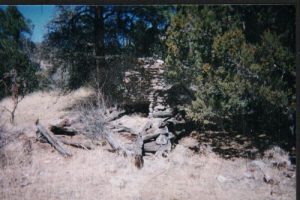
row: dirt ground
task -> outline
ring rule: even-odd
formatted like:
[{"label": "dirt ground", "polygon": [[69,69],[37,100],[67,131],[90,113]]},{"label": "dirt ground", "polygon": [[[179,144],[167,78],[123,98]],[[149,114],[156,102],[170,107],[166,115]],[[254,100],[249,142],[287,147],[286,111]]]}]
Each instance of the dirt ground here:
[{"label": "dirt ground", "polygon": [[[79,199],[85,199],[89,200],[98,199],[176,199],[250,200],[259,199],[265,200],[280,199],[284,200],[296,199],[296,188],[295,167],[288,162],[283,166],[275,165],[270,156],[265,158],[254,160],[243,158],[237,158],[225,159],[211,150],[210,146],[201,144],[195,139],[189,136],[180,140],[171,153],[166,157],[156,157],[152,155],[144,157],[144,166],[141,170],[136,168],[132,158],[122,156],[108,151],[109,145],[99,146],[92,150],[81,150],[76,148],[66,147],[72,152],[73,156],[69,158],[65,158],[58,154],[49,144],[37,142],[35,138],[34,122],[38,116],[44,124],[68,114],[68,107],[72,102],[89,95],[89,90],[82,89],[58,98],[57,93],[37,93],[29,95],[19,106],[16,118],[18,129],[14,128],[13,140],[9,141],[0,150],[0,199],[68,199],[72,200]],[[287,159],[285,154],[277,148],[271,151],[273,158]],[[128,120],[143,122],[135,114],[134,117],[126,116]],[[9,100],[3,100],[0,105],[6,105]],[[192,150],[191,146],[199,147],[197,151]],[[8,120],[7,116],[2,115],[2,120]]]}]

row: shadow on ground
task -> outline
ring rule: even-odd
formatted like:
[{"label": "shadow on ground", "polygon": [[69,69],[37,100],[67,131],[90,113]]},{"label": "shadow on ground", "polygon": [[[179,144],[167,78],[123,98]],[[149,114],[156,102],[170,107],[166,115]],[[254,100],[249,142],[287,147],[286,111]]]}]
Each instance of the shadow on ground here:
[{"label": "shadow on ground", "polygon": [[195,132],[195,131],[191,134],[199,140],[200,145],[206,145],[211,146],[213,151],[225,159],[229,159],[237,157],[241,157],[253,159],[261,157],[265,151],[273,146],[278,146],[284,149],[289,152],[292,164],[295,162],[295,149],[292,144],[288,141],[288,138],[284,138],[280,137],[276,138],[270,136],[266,134],[242,134],[231,132],[231,133],[223,131],[209,131]]}]

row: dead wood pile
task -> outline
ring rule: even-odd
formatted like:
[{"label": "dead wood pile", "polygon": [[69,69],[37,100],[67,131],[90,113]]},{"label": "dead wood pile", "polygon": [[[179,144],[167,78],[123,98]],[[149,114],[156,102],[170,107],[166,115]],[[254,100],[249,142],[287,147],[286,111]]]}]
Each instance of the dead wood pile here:
[{"label": "dead wood pile", "polygon": [[[108,116],[103,133],[101,134],[103,139],[111,146],[112,150],[124,155],[125,156],[130,156],[134,158],[136,166],[140,168],[143,166],[143,156],[146,154],[153,153],[156,155],[163,156],[171,151],[173,141],[176,137],[178,133],[172,133],[170,129],[178,124],[184,123],[184,121],[178,121],[175,117],[163,118],[148,118],[146,123],[143,128],[139,131],[120,124],[114,123],[117,119],[123,116],[124,112],[117,113],[111,111],[112,115]],[[50,144],[63,156],[72,156],[71,152],[65,147],[65,145],[86,150],[90,150],[95,148],[95,145],[92,140],[84,135],[84,129],[81,129],[76,126],[76,120],[71,120],[67,118],[51,124],[50,125],[47,130],[37,119],[36,125],[37,129],[37,136],[40,141],[48,142]]]}]

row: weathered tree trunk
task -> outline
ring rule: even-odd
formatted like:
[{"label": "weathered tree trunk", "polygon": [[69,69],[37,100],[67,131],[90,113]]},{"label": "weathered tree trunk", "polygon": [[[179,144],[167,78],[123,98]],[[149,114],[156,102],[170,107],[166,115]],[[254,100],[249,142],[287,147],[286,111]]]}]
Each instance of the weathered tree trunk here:
[{"label": "weathered tree trunk", "polygon": [[142,138],[144,142],[148,142],[150,140],[155,139],[160,135],[159,131],[158,133],[149,134],[145,135],[142,136]]},{"label": "weathered tree trunk", "polygon": [[143,156],[143,141],[141,133],[136,133],[132,130],[128,128],[127,130],[130,130],[130,133],[137,135],[135,143],[131,146],[128,146],[119,141],[114,135],[115,134],[111,133],[107,130],[105,130],[104,135],[104,137],[106,140],[114,150],[119,152],[126,156],[133,156],[135,160],[135,166],[140,169],[141,168],[142,168],[144,163]]},{"label": "weathered tree trunk", "polygon": [[114,121],[115,120],[125,115],[126,113],[124,110],[122,111],[114,111],[110,114],[108,116],[106,120],[108,122]]},{"label": "weathered tree trunk", "polygon": [[100,83],[101,79],[100,75],[102,75],[102,71],[104,71],[100,69],[103,68],[105,63],[104,62],[104,21],[103,14],[104,10],[103,6],[95,6],[94,9],[95,9],[94,28],[94,39],[95,49],[96,69],[96,79],[98,87],[99,85],[99,81]]},{"label": "weathered tree trunk", "polygon": [[76,142],[69,141],[64,139],[61,140],[63,144],[72,146],[73,147],[79,148],[87,150],[91,150],[93,148],[89,145]]},{"label": "weathered tree trunk", "polygon": [[131,156],[135,154],[135,152],[132,152],[134,151],[128,149],[120,142],[113,136],[113,134],[107,131],[104,132],[104,137],[108,143],[109,143],[113,150],[114,150],[121,153],[126,156],[130,156],[131,154]]},{"label": "weathered tree trunk", "polygon": [[39,122],[39,120],[38,119],[36,123],[37,129],[37,134],[39,134],[47,140],[61,155],[66,156],[72,156],[72,155],[68,150],[64,148],[60,141],[49,133],[48,132]]}]

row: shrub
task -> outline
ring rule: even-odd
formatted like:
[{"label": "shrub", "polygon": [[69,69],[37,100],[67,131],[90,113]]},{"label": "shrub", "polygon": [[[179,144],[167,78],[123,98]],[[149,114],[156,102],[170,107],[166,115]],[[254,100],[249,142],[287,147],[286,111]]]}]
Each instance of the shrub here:
[{"label": "shrub", "polygon": [[[170,82],[180,82],[189,87],[196,89],[196,99],[186,108],[188,118],[200,124],[215,124],[236,130],[241,130],[245,132],[263,132],[284,136],[289,130],[290,124],[294,123],[288,116],[295,112],[295,85],[296,75],[293,49],[287,46],[281,41],[285,36],[274,29],[270,31],[267,29],[261,30],[260,39],[253,41],[245,34],[246,26],[257,26],[253,24],[245,24],[242,8],[222,7],[211,7],[205,6],[192,8],[188,7],[179,8],[172,20],[167,32],[166,44],[168,56],[166,58],[166,74]],[[236,11],[235,15],[230,11]]]},{"label": "shrub", "polygon": [[97,92],[95,95],[83,103],[81,103],[78,107],[78,113],[80,117],[80,121],[83,123],[84,127],[84,134],[86,134],[89,138],[94,139],[100,139],[102,138],[106,128],[106,119],[107,105],[104,97],[101,92]]}]

